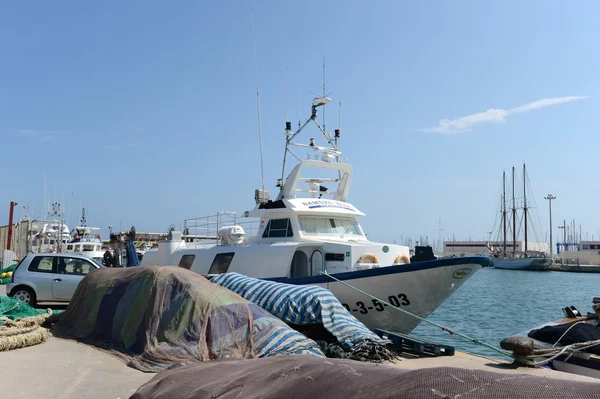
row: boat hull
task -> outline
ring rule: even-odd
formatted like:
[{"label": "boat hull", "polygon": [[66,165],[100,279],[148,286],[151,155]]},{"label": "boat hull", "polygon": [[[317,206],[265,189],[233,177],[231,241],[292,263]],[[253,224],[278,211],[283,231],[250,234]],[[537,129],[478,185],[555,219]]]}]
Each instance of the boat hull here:
[{"label": "boat hull", "polygon": [[563,355],[559,357],[551,362],[551,367],[556,370],[573,374],[581,375],[590,377],[600,379],[600,356],[593,355],[585,353],[575,353],[570,356]]},{"label": "boat hull", "polygon": [[384,267],[360,271],[334,274],[332,276],[352,286],[389,303],[382,303],[325,275],[302,278],[278,278],[270,280],[299,285],[317,285],[330,290],[351,313],[370,329],[378,328],[407,334],[419,325],[422,320],[393,308],[399,308],[425,319],[478,270],[490,263],[489,257],[459,257],[453,258]]},{"label": "boat hull", "polygon": [[512,259],[493,259],[493,264],[494,268],[503,269],[518,270],[522,270],[539,271],[548,270],[551,264],[551,260],[546,258],[516,258]]}]

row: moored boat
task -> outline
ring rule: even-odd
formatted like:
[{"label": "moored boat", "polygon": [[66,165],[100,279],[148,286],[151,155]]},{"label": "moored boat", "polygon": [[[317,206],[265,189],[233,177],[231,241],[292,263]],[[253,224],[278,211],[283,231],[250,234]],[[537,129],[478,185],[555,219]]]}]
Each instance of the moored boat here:
[{"label": "moored boat", "polygon": [[87,226],[87,222],[85,214],[85,208],[82,208],[82,215],[80,221],[80,225],[74,228],[71,233],[71,240],[67,243],[65,252],[70,253],[74,253],[95,259],[101,263],[104,253],[102,247],[103,243],[98,232],[101,228],[91,227]]},{"label": "moored boat", "polygon": [[[365,215],[348,201],[353,170],[350,164],[341,161],[341,153],[338,148],[339,129],[331,136],[316,121],[317,109],[329,102],[329,98],[315,98],[312,105],[310,118],[294,133],[290,122],[286,123],[286,144],[282,177],[276,181],[279,192],[274,200],[270,199],[269,192],[263,188],[255,191],[255,208],[244,216],[256,220],[256,235],[246,235],[245,225],[250,225],[233,212],[222,212],[212,217],[185,220],[184,231],[208,238],[197,243],[182,242],[182,232],[171,230],[167,241],[159,242],[157,250],[146,251],[141,265],[177,265],[207,276],[230,272],[297,285],[317,285],[329,289],[352,314],[368,327],[408,333],[419,324],[419,319],[393,309],[400,308],[424,318],[430,314],[478,270],[490,263],[490,258],[482,256],[452,258],[410,263],[409,247],[370,241],[356,218]],[[319,146],[313,137],[308,145],[293,141],[311,121],[315,123],[327,142],[327,147]],[[302,160],[292,152],[292,148],[300,148],[315,152],[318,156]],[[295,156],[299,161],[284,181],[287,154]],[[319,175],[307,175],[308,171]],[[379,299],[368,296],[365,292]]]},{"label": "moored boat", "polygon": [[594,298],[593,308],[595,312],[583,315],[573,306],[563,308],[566,318],[546,323],[533,329],[527,333],[527,337],[519,336],[507,338],[500,343],[503,348],[512,351],[517,361],[527,365],[551,368],[551,369],[600,379],[600,325],[599,321],[600,307],[600,298]]},{"label": "moored boat", "polygon": [[493,267],[500,269],[523,270],[538,271],[548,270],[552,263],[550,259],[541,257],[535,258],[523,257],[525,258],[506,258],[492,259]]},{"label": "moored boat", "polygon": [[[503,173],[501,207],[501,219],[499,235],[502,237],[502,245],[494,247],[488,243],[488,248],[493,259],[493,266],[498,269],[521,270],[540,271],[549,269],[553,261],[545,256],[546,244],[528,240],[529,227],[528,223],[530,215],[527,199],[527,176],[525,163],[523,165],[523,190],[522,207],[523,213],[522,217],[524,238],[524,248],[517,248],[522,243],[517,240],[518,231],[517,224],[517,212],[515,192],[515,167],[512,168],[512,207],[511,212],[512,220],[512,224],[509,224],[507,218],[508,214],[506,192],[506,173]],[[509,228],[512,232],[512,242],[508,242],[508,236]],[[535,246],[535,249],[530,247]]]}]

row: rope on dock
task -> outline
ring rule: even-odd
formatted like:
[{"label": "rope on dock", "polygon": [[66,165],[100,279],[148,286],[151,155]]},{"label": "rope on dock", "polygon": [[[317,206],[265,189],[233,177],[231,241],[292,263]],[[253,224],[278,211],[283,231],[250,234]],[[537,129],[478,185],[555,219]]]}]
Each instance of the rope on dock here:
[{"label": "rope on dock", "polygon": [[452,335],[455,335],[476,344],[484,346],[505,356],[513,358],[513,354],[507,351],[461,333],[455,331],[447,327],[445,327],[434,322],[421,317],[404,309],[395,306],[386,301],[368,293],[334,277],[326,271],[320,273],[334,280],[373,299],[375,299],[387,305],[396,310],[413,317],[421,321],[434,326]]},{"label": "rope on dock", "polygon": [[0,317],[2,324],[0,327],[0,352],[27,347],[45,342],[49,339],[49,331],[41,326],[50,314],[46,314],[20,319],[12,320],[6,317]]},{"label": "rope on dock", "polygon": [[[567,362],[571,355],[577,352],[585,350],[595,346],[600,345],[600,340],[594,340],[568,345],[563,347],[547,349],[535,349],[533,355],[524,356],[514,355],[513,357],[518,361],[528,366],[538,367],[546,364],[567,353],[568,357],[563,362]],[[549,358],[537,361],[532,359],[540,358],[540,357],[550,356]]]},{"label": "rope on dock", "polygon": [[[571,344],[563,347],[555,347],[574,326],[585,322],[580,320],[579,322],[572,324],[553,345],[551,348],[544,348],[534,349],[532,355],[514,355],[514,358],[518,361],[528,366],[537,367],[547,364],[561,356],[568,353],[567,357],[564,361],[568,361],[572,354],[600,345],[600,340],[595,340]],[[533,360],[545,357],[549,358],[542,360]]]}]

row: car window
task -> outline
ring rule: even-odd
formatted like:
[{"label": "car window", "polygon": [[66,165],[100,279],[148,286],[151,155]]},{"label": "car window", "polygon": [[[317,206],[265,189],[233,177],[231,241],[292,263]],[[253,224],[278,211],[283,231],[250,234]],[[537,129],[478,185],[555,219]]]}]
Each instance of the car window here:
[{"label": "car window", "polygon": [[28,268],[29,271],[33,272],[52,273],[53,271],[53,257],[41,256],[36,256],[31,262]]},{"label": "car window", "polygon": [[82,259],[76,258],[58,257],[57,260],[57,273],[60,274],[81,275],[85,275],[95,268],[89,261]]}]

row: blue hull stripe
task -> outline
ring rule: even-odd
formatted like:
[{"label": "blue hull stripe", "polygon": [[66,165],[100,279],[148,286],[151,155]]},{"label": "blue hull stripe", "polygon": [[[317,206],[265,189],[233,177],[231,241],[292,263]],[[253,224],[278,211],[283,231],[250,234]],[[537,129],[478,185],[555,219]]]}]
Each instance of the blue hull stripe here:
[{"label": "blue hull stripe", "polygon": [[[380,276],[392,274],[412,272],[452,266],[472,264],[477,264],[485,267],[490,265],[491,258],[483,256],[477,256],[473,257],[459,257],[413,263],[356,271],[331,274],[336,278],[343,281],[364,278]],[[265,278],[264,280],[279,282],[290,284],[302,285],[330,283],[334,281],[326,275],[318,275],[317,276],[294,278],[283,277],[273,278]]]}]

